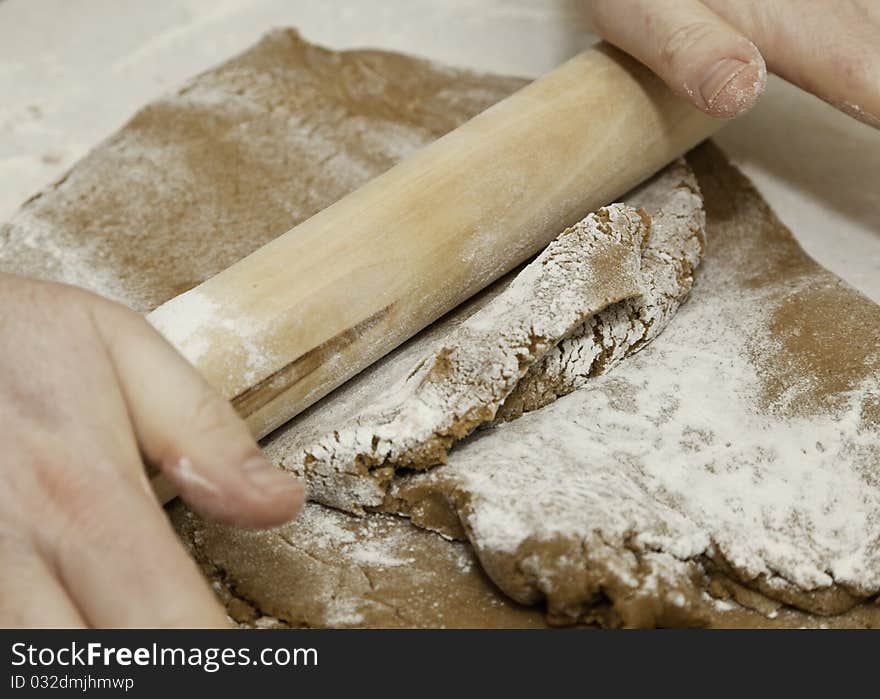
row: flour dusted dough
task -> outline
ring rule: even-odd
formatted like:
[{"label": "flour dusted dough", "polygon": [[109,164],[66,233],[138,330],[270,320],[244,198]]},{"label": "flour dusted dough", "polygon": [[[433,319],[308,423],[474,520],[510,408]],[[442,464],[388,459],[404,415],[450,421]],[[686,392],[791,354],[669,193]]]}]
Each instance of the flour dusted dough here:
[{"label": "flour dusted dough", "polygon": [[645,346],[663,331],[691,290],[695,271],[705,248],[705,218],[702,199],[695,176],[683,160],[663,169],[659,175],[638,188],[626,198],[626,203],[648,214],[651,226],[641,256],[639,294],[613,305],[590,317],[586,323],[551,349],[540,362],[532,365],[505,400],[495,418],[503,420],[514,419],[524,412],[537,409],[585,385],[590,378],[610,370],[622,359]]},{"label": "flour dusted dough", "polygon": [[294,29],[274,30],[248,51],[188,81],[182,87],[144,107],[121,129],[79,161],[66,175],[29,199],[0,231],[0,266],[1,270],[80,285],[146,313],[207,279],[293,227],[522,86],[523,79],[486,76],[443,67],[415,58],[375,51],[333,52],[303,41]]},{"label": "flour dusted dough", "polygon": [[[521,378],[530,372],[530,387],[536,384],[535,376],[554,380],[556,394],[573,390],[575,383],[650,339],[639,315],[656,285],[651,285],[660,269],[668,271],[669,292],[679,301],[689,287],[693,267],[699,260],[702,230],[698,195],[678,181],[688,176],[683,164],[674,169],[680,178],[664,176],[654,185],[662,188],[676,185],[692,199],[692,216],[681,218],[686,224],[652,231],[648,213],[618,204],[601,210],[565,232],[494,297],[469,317],[454,316],[436,324],[427,350],[419,342],[405,348],[364,380],[340,389],[323,407],[286,427],[270,440],[266,450],[287,468],[305,477],[313,500],[352,511],[381,504],[390,478],[400,468],[425,469],[443,462],[452,443],[467,436],[476,426],[492,421]],[[539,397],[531,388],[514,396],[519,412]],[[676,304],[669,303],[656,315],[655,333],[660,331]],[[567,341],[563,355],[557,347],[561,340]]]},{"label": "flour dusted dough", "polygon": [[526,410],[533,410],[575,389],[651,341],[662,331],[688,293],[704,246],[704,215],[696,180],[684,163],[679,161],[632,195],[633,206],[619,203],[602,209],[563,233],[529,265],[445,319],[371,370],[343,387],[316,408],[278,431],[266,444],[267,454],[305,479],[313,500],[354,512],[381,505],[391,478],[397,469],[426,469],[444,462],[449,449],[477,427],[498,419],[513,419]]},{"label": "flour dusted dough", "polygon": [[467,543],[450,542],[392,515],[354,517],[317,504],[308,504],[298,520],[269,532],[240,530],[204,522],[180,505],[172,505],[172,519],[205,571],[235,622],[249,627],[414,628],[538,628],[546,626],[541,609],[521,606],[499,593],[486,577]]},{"label": "flour dusted dough", "polygon": [[395,482],[391,507],[407,513],[425,526],[470,540],[488,573],[513,598],[529,604],[544,599],[555,622],[595,621],[608,625],[704,624],[713,611],[704,591],[733,596],[773,616],[782,603],[820,614],[837,614],[875,597],[880,589],[880,351],[880,309],[809,260],[747,182],[712,147],[702,147],[692,157],[707,204],[709,248],[698,289],[658,342],[554,404],[482,433],[451,453],[448,465]]},{"label": "flour dusted dough", "polygon": [[[248,628],[546,628],[544,608],[521,606],[499,593],[483,571],[467,542],[447,541],[400,518],[385,515],[353,516],[313,503],[307,504],[302,517],[269,533],[241,530],[205,522],[177,502],[170,509],[172,522],[203,569],[234,622]],[[848,628],[880,627],[880,605],[864,604],[835,617],[819,617],[790,608],[769,607],[761,595],[743,589],[737,593],[752,607],[764,609],[763,613],[737,603],[724,588],[717,590],[721,598],[702,597],[705,615],[701,622],[709,627]]]},{"label": "flour dusted dough", "polygon": [[[603,375],[623,347],[639,348],[665,323],[648,322],[656,310],[667,320],[690,288],[687,273],[675,288],[667,265],[651,270],[647,248],[640,261],[643,313],[610,314],[632,302],[625,299],[589,317],[610,319],[597,334],[582,324],[528,367],[495,416],[512,422],[488,425],[449,451],[449,464],[421,475],[396,478],[382,506],[462,539],[453,542],[387,513],[355,517],[310,503],[303,520],[273,532],[242,532],[202,522],[177,503],[172,519],[236,619],[247,626],[540,625],[545,605],[553,623],[875,626],[878,454],[878,309],[809,260],[758,196],[714,148],[703,148],[691,157],[708,214],[708,245],[701,278],[690,300],[658,340]],[[337,53],[312,46],[288,30],[271,33],[256,46],[149,106],[52,186],[33,197],[0,232],[0,269],[80,284],[145,311],[202,281],[522,85],[523,81],[452,70],[404,56],[368,51]],[[301,426],[340,414],[366,415],[377,382],[394,362],[407,372],[442,339],[509,287],[507,278],[350,384],[346,407],[327,399],[299,420]],[[540,487],[548,473],[580,463],[585,469],[545,507],[534,509],[549,493],[536,490],[531,501],[497,499],[513,483]],[[473,553],[510,596],[542,604],[524,611],[484,577]],[[666,219],[648,199],[628,201],[653,212],[649,246]],[[679,206],[666,209],[676,217],[695,211],[685,188],[674,187]],[[286,431],[274,436],[269,451],[295,460]],[[796,610],[790,604],[828,614],[858,602],[850,611],[828,618]],[[572,448],[587,432],[591,439],[585,451]],[[365,481],[370,498],[376,493],[368,466]],[[598,523],[601,542],[583,534]],[[573,523],[573,504],[589,505]],[[502,488],[486,487],[496,472]],[[665,175],[685,181],[676,167]],[[591,479],[605,490],[584,489]],[[365,502],[357,491],[347,501]]]}]

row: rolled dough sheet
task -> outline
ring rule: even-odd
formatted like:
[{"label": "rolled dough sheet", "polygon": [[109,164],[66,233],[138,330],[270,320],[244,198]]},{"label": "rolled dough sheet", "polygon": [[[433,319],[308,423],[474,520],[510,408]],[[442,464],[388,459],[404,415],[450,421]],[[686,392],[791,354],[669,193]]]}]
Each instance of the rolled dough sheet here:
[{"label": "rolled dough sheet", "polygon": [[431,142],[525,84],[522,79],[488,76],[443,67],[416,58],[376,51],[332,52],[303,41],[294,29],[270,31],[254,48],[196,77],[177,90],[141,109],[122,129],[93,150],[60,179],[29,199],[0,231],[0,270],[80,285],[145,312],[204,281],[384,171],[411,152]]},{"label": "rolled dough sheet", "polygon": [[706,619],[705,590],[725,590],[771,613],[782,603],[820,614],[836,614],[877,596],[880,580],[880,309],[809,259],[747,181],[709,144],[690,155],[707,205],[709,245],[697,287],[660,339],[610,372],[591,379],[583,388],[515,421],[483,431],[450,454],[448,465],[394,482],[389,508],[407,513],[424,526],[470,540],[489,575],[511,597],[525,603],[547,600],[550,617],[558,623],[588,620],[632,626],[701,623]]},{"label": "rolled dough sheet", "polygon": [[[240,530],[203,521],[179,502],[169,507],[172,522],[201,566],[234,622],[245,628],[547,628],[544,606],[520,606],[499,592],[482,570],[468,542],[449,541],[410,524],[404,519],[388,515],[354,516],[313,503],[308,503],[301,518],[270,533]],[[706,594],[704,626],[719,628],[880,628],[880,605],[860,605],[846,613],[830,617],[821,617],[790,608],[768,608],[762,596],[743,590],[738,593],[751,607],[738,604],[726,590],[718,589],[718,599]],[[766,605],[763,614],[752,607]]]},{"label": "rolled dough sheet", "polygon": [[[869,603],[828,621],[783,607],[769,620],[778,598],[827,611],[870,596],[871,550],[876,550],[877,392],[877,309],[807,259],[761,201],[713,149],[703,149],[693,160],[707,201],[710,242],[705,272],[693,297],[660,340],[603,377],[588,377],[597,384],[503,426],[490,427],[451,452],[448,465],[426,475],[397,481],[385,507],[406,510],[423,524],[470,536],[483,563],[509,594],[532,601],[544,598],[554,622],[759,624],[874,624]],[[409,57],[371,51],[335,53],[307,44],[289,29],[271,33],[250,51],[190,81],[180,90],[146,107],[63,178],[29,200],[0,233],[0,269],[75,283],[147,311],[210,276],[522,85],[523,81],[452,70]],[[749,454],[755,458],[730,471],[732,503],[714,528],[692,512],[683,514],[712,543],[699,555],[685,550],[679,561],[698,572],[691,586],[674,581],[694,608],[670,615],[677,597],[607,596],[615,590],[573,585],[571,594],[556,587],[563,561],[516,576],[503,573],[518,555],[491,547],[476,532],[463,492],[477,504],[486,491],[462,483],[457,475],[473,453],[502,434],[516,437],[504,449],[530,449],[530,441],[515,436],[529,420],[545,423],[569,405],[589,403],[590,417],[611,418],[610,438],[632,430],[629,448],[642,457],[647,425],[625,425],[625,420],[662,421],[657,412],[627,413],[633,402],[699,411],[707,395],[731,399],[732,418],[753,412],[757,422],[713,421],[699,430],[666,442],[665,463],[690,469],[699,453],[723,453],[725,430],[736,429],[759,442]],[[335,625],[341,614],[316,582],[299,569],[328,542],[322,523],[333,521],[355,535],[342,558],[328,557],[329,568],[352,575],[349,598],[367,600],[363,579],[354,574],[352,559],[369,559],[379,541],[385,556],[431,560],[444,560],[443,569],[416,581],[408,567],[383,564],[386,577],[367,608],[351,611],[350,624],[389,626],[396,607],[415,625],[450,625],[454,607],[470,610],[476,625],[533,625],[537,617],[500,597],[493,586],[459,563],[471,554],[468,542],[451,542],[398,518],[372,513],[357,519],[310,503],[305,523],[284,528],[299,554],[291,556],[276,532],[244,533],[202,523],[177,505],[173,517],[238,619],[256,624]],[[670,387],[682,391],[678,403],[651,394],[637,379],[669,361],[688,370]],[[725,552],[723,529],[759,533],[768,550],[739,557]],[[795,552],[812,572],[829,563],[835,580],[817,579],[812,601],[802,599],[811,579],[785,564]],[[824,520],[798,522],[814,507],[797,508],[798,496],[824,496]],[[813,441],[777,440],[772,426],[792,422]],[[659,505],[670,508],[663,487],[650,491],[648,526],[656,522]],[[699,351],[677,340],[689,328],[713,341]],[[741,329],[733,351],[714,342],[733,326]],[[529,457],[550,464],[546,436]],[[583,424],[560,422],[552,442]],[[524,539],[545,552],[537,528]],[[508,511],[511,523],[523,514],[514,498]],[[732,602],[731,595],[764,612],[759,615]],[[612,558],[631,549],[611,540]],[[589,557],[573,557],[570,564],[584,570]],[[487,303],[504,282],[473,304]],[[645,499],[635,488],[630,510]],[[401,602],[405,590],[426,592]],[[396,595],[381,616],[383,598]],[[470,585],[466,604],[457,590]],[[507,480],[513,461],[501,464]],[[718,418],[717,400],[707,413]],[[553,513],[568,501],[553,501]],[[648,606],[644,615],[626,611]]]},{"label": "rolled dough sheet", "polygon": [[236,623],[249,627],[378,628],[541,628],[547,626],[541,608],[521,606],[499,593],[483,572],[467,542],[451,542],[389,514],[357,518],[311,502],[295,522],[269,532],[240,530],[204,522],[179,503],[171,506],[171,518]]}]

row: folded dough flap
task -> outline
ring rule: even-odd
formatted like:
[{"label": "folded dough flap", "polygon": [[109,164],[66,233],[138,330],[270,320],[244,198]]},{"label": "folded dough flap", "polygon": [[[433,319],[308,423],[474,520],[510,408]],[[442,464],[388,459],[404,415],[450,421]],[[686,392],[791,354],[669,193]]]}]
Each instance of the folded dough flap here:
[{"label": "folded dough flap", "polygon": [[690,289],[693,270],[701,256],[704,237],[704,218],[696,181],[683,162],[677,162],[632,196],[632,202],[606,206],[565,231],[515,277],[471,304],[478,309],[443,319],[423,337],[328,398],[324,404],[284,428],[266,445],[269,455],[306,480],[313,500],[353,512],[381,504],[395,471],[401,468],[421,470],[444,463],[449,449],[479,426],[498,419],[511,420],[579,387],[591,376],[604,371],[652,339],[662,330]]}]

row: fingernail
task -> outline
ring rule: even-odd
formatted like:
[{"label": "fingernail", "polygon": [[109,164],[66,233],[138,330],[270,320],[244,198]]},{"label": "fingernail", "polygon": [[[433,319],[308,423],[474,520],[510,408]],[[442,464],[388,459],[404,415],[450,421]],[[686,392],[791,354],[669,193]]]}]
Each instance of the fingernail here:
[{"label": "fingernail", "polygon": [[766,69],[762,60],[747,62],[732,58],[725,58],[713,65],[706,73],[699,89],[707,109],[715,117],[730,118],[746,112],[755,104],[762,93],[766,84]]},{"label": "fingernail", "polygon": [[242,469],[247,479],[257,490],[267,493],[275,493],[283,489],[294,489],[301,486],[292,475],[288,475],[262,457],[254,457],[243,464]]}]

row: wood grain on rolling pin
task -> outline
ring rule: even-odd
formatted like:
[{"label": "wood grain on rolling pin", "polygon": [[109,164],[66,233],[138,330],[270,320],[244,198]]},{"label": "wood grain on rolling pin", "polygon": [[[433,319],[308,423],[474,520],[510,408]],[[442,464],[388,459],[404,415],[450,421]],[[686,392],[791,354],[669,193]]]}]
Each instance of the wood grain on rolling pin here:
[{"label": "wood grain on rolling pin", "polygon": [[598,207],[615,199],[714,132],[721,125],[674,95],[641,65],[604,44],[585,52],[496,105],[208,281],[158,308],[149,318],[237,408],[258,438],[274,429],[540,249],[564,229]]}]

